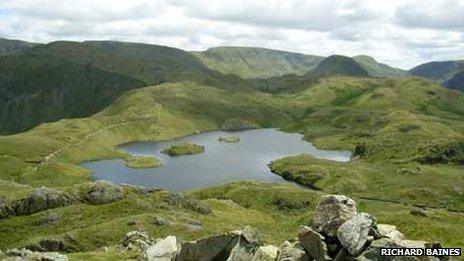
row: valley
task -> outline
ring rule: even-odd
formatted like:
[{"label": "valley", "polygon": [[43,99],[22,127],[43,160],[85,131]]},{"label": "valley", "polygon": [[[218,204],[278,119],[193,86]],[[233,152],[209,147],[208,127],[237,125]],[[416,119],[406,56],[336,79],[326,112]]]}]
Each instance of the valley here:
[{"label": "valley", "polygon": [[[325,59],[309,56],[282,61],[274,52],[270,61],[277,59],[284,69],[263,71],[269,64],[256,68],[258,77],[253,78],[249,68],[235,70],[244,62],[217,65],[216,56],[198,59],[198,54],[165,47],[107,42],[58,42],[34,47],[23,53],[1,56],[3,76],[2,105],[5,110],[0,141],[0,211],[23,202],[35,190],[44,187],[65,193],[72,199],[56,207],[25,213],[3,211],[0,220],[0,250],[36,245],[46,239],[62,241],[64,251],[74,260],[97,258],[110,260],[136,257],[137,253],[123,251],[116,246],[129,230],[144,229],[158,238],[173,234],[188,241],[249,225],[259,228],[265,242],[275,244],[292,237],[300,225],[309,225],[318,200],[325,194],[344,194],[357,200],[359,208],[376,216],[379,222],[395,225],[410,239],[442,242],[443,246],[464,247],[464,228],[461,224],[464,216],[464,95],[427,79],[407,76],[404,72],[379,65],[370,69],[350,57],[332,56]],[[220,147],[250,143],[242,129],[259,132],[253,141],[263,139],[259,150],[272,145],[274,155],[258,166],[265,172],[248,175],[270,175],[265,181],[281,181],[277,184],[248,180],[246,172],[236,181],[219,178],[213,184],[200,188],[173,184],[181,195],[165,190],[95,182],[92,171],[83,167],[94,161],[107,160],[116,163],[119,170],[132,155],[161,157],[145,147],[134,148],[126,144],[168,143],[172,140],[224,131],[240,137],[240,142],[228,144],[217,142],[222,132],[207,140]],[[311,155],[313,150],[350,151],[353,159],[348,162],[336,162]],[[266,136],[266,128],[275,128],[296,139],[290,149],[270,141],[276,136]],[[104,166],[95,171],[96,177],[120,182],[118,171]],[[96,203],[90,195],[95,191],[105,191],[110,200]],[[157,188],[156,181],[135,182],[130,178],[121,182]],[[209,146],[205,146],[205,152],[189,157],[207,160]],[[198,162],[194,160],[181,168],[182,172]],[[159,226],[159,218],[168,220],[169,225]],[[202,175],[202,171],[191,171],[188,175]],[[248,154],[232,155],[231,161]],[[280,177],[301,185],[284,183]],[[374,77],[382,68],[384,77]],[[225,173],[203,173],[220,177]],[[191,223],[200,224],[200,229],[192,228]],[[11,97],[20,97],[14,106]],[[54,56],[46,63],[40,61]],[[50,215],[59,217],[50,221]],[[25,60],[30,67],[21,65]],[[320,62],[309,66],[316,59]],[[298,59],[304,60],[297,66]]]}]

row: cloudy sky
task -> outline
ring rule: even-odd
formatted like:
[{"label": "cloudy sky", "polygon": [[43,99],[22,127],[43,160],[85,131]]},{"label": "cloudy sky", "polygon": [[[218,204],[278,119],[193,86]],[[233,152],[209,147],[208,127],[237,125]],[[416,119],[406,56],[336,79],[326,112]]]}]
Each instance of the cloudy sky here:
[{"label": "cloudy sky", "polygon": [[229,45],[265,47],[319,55],[341,54],[350,56],[361,54],[371,55],[380,61],[402,68],[408,68],[427,61],[436,60],[464,59],[464,0],[384,0],[355,1],[327,0],[262,0],[155,0],[0,0],[0,37],[19,39],[36,42],[48,42],[58,40],[116,40],[141,42],[166,45],[191,50],[202,50],[216,46]]}]

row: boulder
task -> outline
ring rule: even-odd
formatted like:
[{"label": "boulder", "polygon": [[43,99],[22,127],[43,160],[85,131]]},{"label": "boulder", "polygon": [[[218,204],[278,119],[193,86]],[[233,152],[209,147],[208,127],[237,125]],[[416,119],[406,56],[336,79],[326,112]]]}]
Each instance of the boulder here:
[{"label": "boulder", "polygon": [[138,250],[143,252],[144,251],[150,247],[151,241],[147,233],[148,232],[135,230],[136,231],[131,231],[126,234],[122,242],[122,247],[126,250]]},{"label": "boulder", "polygon": [[267,245],[265,246],[260,246],[256,251],[251,261],[275,261],[277,257],[278,251],[278,247],[271,245]]},{"label": "boulder", "polygon": [[308,227],[303,227],[298,234],[298,238],[307,254],[313,259],[317,261],[322,261],[329,260],[326,243],[324,241],[324,237],[320,234]]},{"label": "boulder", "polygon": [[47,239],[43,239],[35,243],[30,244],[25,247],[26,249],[34,251],[43,252],[66,252],[72,249],[73,249],[73,247],[67,244],[65,240],[63,239],[56,239],[51,238]]},{"label": "boulder", "polygon": [[191,260],[226,260],[231,261],[250,260],[254,257],[255,253],[261,244],[261,240],[258,231],[250,226],[246,226],[241,230],[237,230],[217,236],[210,237],[196,241],[188,242],[182,244],[177,258],[178,261]]},{"label": "boulder", "polygon": [[171,261],[176,260],[176,257],[178,250],[177,240],[175,236],[167,236],[166,238],[162,239],[157,239],[154,244],[147,249],[144,254],[144,257],[149,261]]},{"label": "boulder", "polygon": [[346,221],[354,217],[357,213],[356,206],[356,202],[352,199],[343,195],[328,195],[322,197],[316,208],[313,219],[312,228],[317,232],[322,233],[331,237],[336,237],[338,228]]},{"label": "boulder", "polygon": [[398,244],[405,239],[404,235],[399,231],[398,231],[396,226],[384,224],[378,224],[377,226],[380,236],[384,238],[388,238],[394,240],[392,241]]},{"label": "boulder", "polygon": [[13,204],[14,214],[17,215],[25,215],[35,213],[44,210],[56,208],[63,207],[76,203],[78,201],[77,198],[67,193],[43,187],[33,190],[29,196],[18,201]]},{"label": "boulder", "polygon": [[301,247],[299,243],[300,242],[292,243],[288,242],[290,241],[286,241],[280,245],[278,249],[277,261],[307,261],[311,260],[309,257]]},{"label": "boulder", "polygon": [[110,182],[104,181],[98,181],[93,184],[85,193],[84,198],[88,203],[95,205],[105,204],[117,201],[123,199],[123,191],[122,187],[116,185]]},{"label": "boulder", "polygon": [[343,223],[338,229],[337,233],[337,237],[343,247],[353,256],[357,256],[364,250],[369,239],[369,233],[373,227],[376,227],[376,221],[374,217],[366,213],[361,213]]},{"label": "boulder", "polygon": [[209,237],[196,241],[186,242],[182,244],[176,260],[179,261],[186,261],[209,260],[227,260],[232,250],[237,244],[239,240],[239,236],[235,233],[227,233],[222,235]]},{"label": "boulder", "polygon": [[169,226],[170,224],[170,222],[166,219],[162,217],[158,216],[155,216],[154,219],[153,223],[158,226]]},{"label": "boulder", "polygon": [[24,249],[10,249],[12,250],[7,250],[4,256],[0,256],[3,260],[9,260],[22,261],[20,260],[28,261],[32,260],[53,261],[67,261],[68,257],[65,255],[55,252],[35,252],[30,250]]},{"label": "boulder", "polygon": [[198,200],[192,198],[186,197],[176,193],[169,193],[164,200],[168,205],[178,207],[182,207],[205,215],[213,213],[210,207],[204,203]]}]

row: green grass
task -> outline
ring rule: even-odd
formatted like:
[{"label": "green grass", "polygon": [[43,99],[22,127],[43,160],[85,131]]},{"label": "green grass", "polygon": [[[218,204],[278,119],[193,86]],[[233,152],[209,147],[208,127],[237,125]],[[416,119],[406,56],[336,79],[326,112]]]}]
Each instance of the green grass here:
[{"label": "green grass", "polygon": [[159,167],[161,166],[161,162],[158,158],[151,157],[132,156],[125,159],[125,164],[127,167],[134,168],[154,168]]},{"label": "green grass", "polygon": [[231,143],[236,143],[240,141],[240,138],[237,136],[228,136],[222,137],[222,136],[218,138],[218,141],[222,142]]},{"label": "green grass", "polygon": [[[167,83],[128,92],[102,111],[88,118],[65,120],[44,124],[24,133],[0,137],[0,196],[12,201],[28,194],[32,187],[48,186],[67,190],[91,179],[91,173],[77,165],[85,161],[114,158],[128,158],[127,153],[119,150],[117,145],[133,141],[160,141],[230,126],[276,127],[288,131],[304,133],[306,138],[319,148],[346,149],[357,152],[355,162],[340,163],[299,156],[277,160],[274,169],[291,177],[300,176],[302,181],[310,181],[323,191],[304,190],[290,185],[273,185],[248,182],[239,182],[185,193],[205,201],[213,210],[213,215],[203,215],[181,207],[166,206],[158,193],[148,198],[129,193],[125,200],[107,205],[95,206],[80,204],[54,210],[63,217],[60,222],[47,226],[37,225],[46,212],[0,220],[0,249],[20,246],[41,238],[71,235],[77,242],[73,244],[83,257],[97,255],[103,246],[117,244],[125,233],[138,227],[144,227],[157,237],[175,234],[187,240],[231,230],[247,224],[256,226],[263,232],[266,242],[277,243],[295,236],[298,226],[310,223],[312,212],[319,196],[324,193],[342,193],[357,199],[361,209],[375,214],[381,223],[395,224],[411,239],[432,239],[450,246],[463,246],[464,228],[459,221],[463,216],[448,209],[464,211],[462,174],[464,170],[460,159],[464,128],[464,96],[415,77],[396,80],[343,77],[330,77],[294,91],[271,94],[245,88],[222,89],[189,82]],[[413,205],[424,205],[430,207],[433,214],[427,217],[410,216],[409,212]],[[177,225],[167,228],[155,226],[152,222],[155,214],[173,221]],[[185,228],[186,219],[197,219],[204,223],[203,229],[194,233]],[[432,158],[446,159],[437,163],[425,160]],[[112,250],[105,255],[123,255]]]},{"label": "green grass", "polygon": [[203,153],[205,149],[204,146],[199,145],[191,143],[184,143],[182,144],[174,145],[168,148],[163,150],[162,153],[164,153],[170,156],[176,156],[185,155],[198,154]]}]

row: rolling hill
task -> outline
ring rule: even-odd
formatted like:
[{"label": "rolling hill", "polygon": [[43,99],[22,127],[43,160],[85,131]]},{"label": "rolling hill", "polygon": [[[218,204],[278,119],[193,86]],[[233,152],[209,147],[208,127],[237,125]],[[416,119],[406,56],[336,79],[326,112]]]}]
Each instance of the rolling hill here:
[{"label": "rolling hill", "polygon": [[0,38],[0,56],[3,55],[18,53],[21,53],[25,52],[38,44],[17,40],[13,40],[2,38]]},{"label": "rolling hill", "polygon": [[310,74],[318,76],[326,76],[341,75],[350,76],[369,77],[368,72],[364,69],[353,59],[349,57],[338,55],[333,55],[328,57],[319,63],[314,69],[310,71]]},{"label": "rolling hill", "polygon": [[262,48],[246,47],[215,47],[202,52],[191,52],[197,57],[210,69],[219,71],[226,74],[233,74],[247,79],[254,78],[268,78],[281,76],[289,74],[303,75],[316,66],[324,58],[320,56],[308,55],[283,51]]},{"label": "rolling hill", "polygon": [[87,116],[97,112],[107,106],[115,99],[128,90],[144,86],[145,83],[137,79],[125,75],[75,63],[67,60],[50,56],[38,55],[12,55],[1,57],[0,62],[0,134],[12,133],[26,130],[43,122],[54,121],[64,118],[70,118]]},{"label": "rolling hill", "polygon": [[393,67],[389,66],[389,65],[377,62],[375,59],[369,56],[363,55],[360,55],[352,57],[358,64],[360,64],[363,69],[366,70],[371,77],[402,77],[406,75],[406,71]]},{"label": "rolling hill", "polygon": [[426,63],[415,67],[408,71],[408,75],[418,76],[433,80],[438,82],[451,89],[459,90],[464,92],[464,82],[463,78],[464,70],[464,60],[452,60],[454,61],[432,62]]}]

